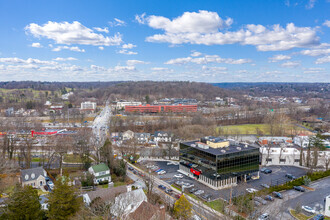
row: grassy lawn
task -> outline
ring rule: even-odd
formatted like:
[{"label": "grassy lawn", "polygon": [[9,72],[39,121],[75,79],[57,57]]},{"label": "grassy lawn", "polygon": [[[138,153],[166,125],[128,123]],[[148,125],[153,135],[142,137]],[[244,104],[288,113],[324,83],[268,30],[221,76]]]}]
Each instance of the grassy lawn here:
[{"label": "grassy lawn", "polygon": [[176,189],[180,191],[181,192],[182,191],[181,188],[180,188],[174,184],[171,185],[171,186]]},{"label": "grassy lawn", "polygon": [[41,195],[45,195],[49,193],[47,192],[43,192],[42,190],[38,189],[37,190],[39,197]]},{"label": "grassy lawn", "polygon": [[257,129],[259,129],[262,133],[266,135],[269,134],[268,128],[267,124],[244,124],[242,125],[237,125],[223,126],[219,127],[223,130],[223,132],[230,134],[257,134]]},{"label": "grassy lawn", "polygon": [[80,156],[78,155],[70,154],[66,154],[64,157],[63,161],[67,163],[82,163],[81,160]]},{"label": "grassy lawn", "polygon": [[220,200],[216,200],[211,202],[205,202],[205,204],[213,209],[222,213],[224,209],[225,205],[224,201],[223,201],[219,199]]},{"label": "grassy lawn", "polygon": [[[269,130],[269,125],[265,124],[245,124],[241,125],[238,125],[222,126],[217,129],[221,128],[225,134],[250,134],[257,134],[257,130],[262,131],[260,132],[264,135],[270,135]],[[284,126],[286,128],[285,133],[286,131],[286,135],[291,135],[292,131],[294,131],[298,133],[303,132],[307,132],[304,129],[290,124],[288,124]]]},{"label": "grassy lawn", "polygon": [[296,213],[296,211],[291,209],[290,212],[290,214],[296,218],[296,219],[301,220],[307,220],[313,217],[314,216],[316,215],[311,216],[307,216],[302,213]]},{"label": "grassy lawn", "polygon": [[125,185],[127,185],[127,183],[125,182],[119,181],[115,181],[114,183],[114,187]]}]

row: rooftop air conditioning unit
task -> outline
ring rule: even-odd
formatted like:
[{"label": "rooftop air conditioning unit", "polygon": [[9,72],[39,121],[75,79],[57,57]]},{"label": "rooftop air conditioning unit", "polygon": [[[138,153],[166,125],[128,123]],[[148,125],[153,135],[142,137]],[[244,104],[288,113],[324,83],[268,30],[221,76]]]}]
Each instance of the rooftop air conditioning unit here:
[{"label": "rooftop air conditioning unit", "polygon": [[241,150],[241,147],[237,147],[237,150]]},{"label": "rooftop air conditioning unit", "polygon": [[248,148],[248,145],[246,143],[244,147],[247,148]]},{"label": "rooftop air conditioning unit", "polygon": [[226,151],[225,150],[221,150],[222,153],[226,153]]},{"label": "rooftop air conditioning unit", "polygon": [[196,147],[196,144],[193,144],[190,146],[195,147]]}]

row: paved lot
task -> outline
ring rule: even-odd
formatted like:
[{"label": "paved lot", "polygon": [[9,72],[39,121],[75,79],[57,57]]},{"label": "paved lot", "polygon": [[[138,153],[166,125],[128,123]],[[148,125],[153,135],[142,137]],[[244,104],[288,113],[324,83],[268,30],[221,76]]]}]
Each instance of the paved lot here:
[{"label": "paved lot", "polygon": [[[294,209],[298,206],[302,206],[304,205],[309,206],[315,210],[317,214],[323,214],[324,206],[324,197],[330,194],[330,177],[314,182],[309,186],[316,191],[311,191],[307,190],[306,192],[301,192],[293,190],[288,190],[282,193],[283,199],[277,199],[273,202],[269,202],[267,205],[259,207],[258,212],[262,213],[266,212],[270,214],[271,219],[293,219],[289,213],[289,209]],[[304,211],[301,211],[308,216],[312,215]]]},{"label": "paved lot", "polygon": [[[282,184],[290,180],[285,177],[285,174],[289,173],[294,175],[298,178],[306,174],[306,170],[298,167],[288,166],[269,166],[268,168],[272,169],[273,173],[269,174],[260,173],[260,179],[255,180],[251,180],[246,183],[244,182],[239,183],[237,186],[232,188],[232,193],[233,197],[247,193],[246,192],[246,188],[254,188],[258,190],[262,189],[261,184],[275,185]],[[199,182],[195,180],[184,175],[184,177],[181,181],[189,183],[194,184],[194,188],[198,188],[199,189],[204,190],[205,194],[211,195],[211,200],[215,199],[220,198],[227,200],[229,200],[230,196],[230,188],[219,190],[214,190]],[[143,164],[153,164],[158,166],[162,169],[168,173],[158,176],[163,180],[170,184],[172,184],[179,179],[172,177],[176,174],[180,173],[176,171],[179,169],[179,165],[167,165],[167,162],[161,161],[147,161]]]}]

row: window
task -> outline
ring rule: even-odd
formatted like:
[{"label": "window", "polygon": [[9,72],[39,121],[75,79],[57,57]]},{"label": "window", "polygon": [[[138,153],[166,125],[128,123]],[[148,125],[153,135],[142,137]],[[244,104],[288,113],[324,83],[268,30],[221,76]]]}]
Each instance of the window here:
[{"label": "window", "polygon": [[272,162],[272,159],[271,158],[267,158],[266,161],[268,162]]},{"label": "window", "polygon": [[40,186],[44,185],[43,184],[43,181],[40,181]]},{"label": "window", "polygon": [[280,159],[280,162],[286,162],[286,159]]},{"label": "window", "polygon": [[300,159],[295,159],[294,162],[300,162]]}]

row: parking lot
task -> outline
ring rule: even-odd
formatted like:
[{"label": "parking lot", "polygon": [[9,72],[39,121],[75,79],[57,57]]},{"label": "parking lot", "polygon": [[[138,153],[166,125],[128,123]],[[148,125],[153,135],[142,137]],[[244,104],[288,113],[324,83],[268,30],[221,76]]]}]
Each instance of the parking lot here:
[{"label": "parking lot", "polygon": [[[246,182],[241,182],[236,186],[232,188],[232,196],[235,197],[247,193],[246,188],[253,188],[259,190],[263,188],[260,184],[266,184],[270,186],[279,185],[284,183],[290,180],[284,176],[288,173],[292,174],[298,178],[306,174],[306,170],[298,167],[288,166],[268,166],[267,168],[271,169],[272,173],[268,174],[260,173],[260,178],[255,180],[250,180]],[[167,174],[158,175],[160,179],[165,181],[170,184],[174,184],[177,180],[187,183],[195,185],[188,189],[195,188],[205,192],[201,195],[205,194],[210,195],[210,200],[214,200],[220,198],[224,199],[228,201],[230,197],[230,188],[219,190],[214,190],[203,184],[195,180],[184,175],[182,179],[175,178],[174,175],[180,173],[178,172],[179,166],[177,165],[167,165],[168,162],[164,161],[145,161],[143,165],[157,165],[161,169],[165,170]]]}]

